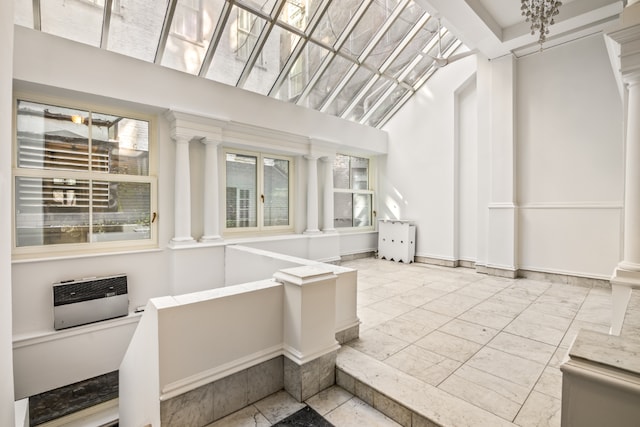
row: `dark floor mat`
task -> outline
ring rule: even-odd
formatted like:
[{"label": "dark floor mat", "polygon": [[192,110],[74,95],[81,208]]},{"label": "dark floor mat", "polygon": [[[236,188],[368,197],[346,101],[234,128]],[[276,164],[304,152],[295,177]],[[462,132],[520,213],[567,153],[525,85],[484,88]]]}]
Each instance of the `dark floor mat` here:
[{"label": "dark floor mat", "polygon": [[308,406],[307,406],[281,421],[273,425],[272,427],[283,427],[287,426],[308,427],[335,427],[327,421],[319,414],[314,410]]}]

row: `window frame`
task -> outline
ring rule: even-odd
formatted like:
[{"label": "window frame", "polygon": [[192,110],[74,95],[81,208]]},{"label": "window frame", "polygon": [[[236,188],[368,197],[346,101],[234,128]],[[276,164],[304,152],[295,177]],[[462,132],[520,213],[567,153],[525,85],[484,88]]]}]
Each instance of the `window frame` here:
[{"label": "window frame", "polygon": [[[12,207],[11,222],[12,226],[11,243],[13,260],[25,260],[50,258],[55,257],[76,256],[80,254],[97,255],[119,252],[131,252],[158,248],[159,221],[158,216],[158,194],[157,161],[158,157],[157,120],[151,115],[89,102],[76,101],[70,98],[54,97],[14,91],[12,111],[12,153],[11,157],[12,167],[11,177]],[[69,178],[92,182],[96,181],[109,183],[122,182],[150,184],[149,214],[149,239],[102,241],[91,241],[76,243],[63,243],[26,246],[17,246],[17,224],[16,185],[18,178],[32,178],[50,179]],[[18,132],[17,122],[19,101],[29,102],[70,109],[86,111],[90,114],[103,114],[148,122],[148,152],[149,162],[147,175],[134,175],[110,173],[89,170],[83,171],[30,168],[19,167]],[[94,198],[89,207],[90,216]],[[90,222],[90,231],[95,225]]]},{"label": "window frame", "polygon": [[[222,201],[223,237],[237,237],[249,235],[262,235],[285,234],[293,233],[295,229],[294,205],[297,195],[294,193],[295,189],[295,157],[268,152],[252,151],[240,149],[236,149],[232,147],[224,147],[222,151],[222,159],[223,171],[222,175],[224,199]],[[233,154],[256,157],[256,193],[254,202],[256,207],[256,227],[227,227],[227,161],[226,159],[228,154]],[[261,196],[264,195],[264,158],[281,160],[285,160],[289,162],[288,174],[288,213],[289,225],[264,226],[264,209],[265,203]]]},{"label": "window frame", "polygon": [[[344,232],[348,233],[355,232],[368,232],[376,230],[376,218],[377,214],[376,209],[375,184],[374,179],[375,159],[371,157],[356,154],[342,153],[336,153],[336,158],[339,156],[346,156],[350,158],[359,158],[368,160],[368,189],[353,189],[352,184],[351,175],[349,181],[350,188],[339,188],[335,187],[335,179],[333,188],[334,200],[334,204],[333,227],[339,232]],[[353,195],[359,194],[364,195],[370,195],[371,199],[370,224],[365,226],[339,227],[335,225],[335,194],[351,194],[353,199]],[[332,173],[334,172],[335,160],[332,166]],[[352,211],[352,221],[354,216]]]}]

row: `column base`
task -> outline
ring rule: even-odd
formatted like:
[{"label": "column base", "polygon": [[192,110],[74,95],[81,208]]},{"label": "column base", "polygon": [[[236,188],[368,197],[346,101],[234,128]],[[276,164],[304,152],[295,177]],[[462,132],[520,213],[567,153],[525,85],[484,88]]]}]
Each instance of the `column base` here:
[{"label": "column base", "polygon": [[318,229],[312,229],[310,230],[306,230],[302,233],[304,234],[307,235],[313,235],[322,234],[322,232]]},{"label": "column base", "polygon": [[616,269],[611,279],[612,295],[612,315],[610,335],[620,335],[632,289],[640,289],[640,271],[634,269],[630,270],[624,268],[630,266],[633,268],[635,264],[625,262],[621,262]]},{"label": "column base", "polygon": [[199,241],[204,243],[213,242],[219,242],[223,240],[223,238],[219,235],[213,235],[209,236],[202,236],[199,240]]},{"label": "column base", "polygon": [[196,240],[191,237],[175,237],[170,240],[169,245],[171,247],[179,247],[192,245],[196,243],[197,243]]}]

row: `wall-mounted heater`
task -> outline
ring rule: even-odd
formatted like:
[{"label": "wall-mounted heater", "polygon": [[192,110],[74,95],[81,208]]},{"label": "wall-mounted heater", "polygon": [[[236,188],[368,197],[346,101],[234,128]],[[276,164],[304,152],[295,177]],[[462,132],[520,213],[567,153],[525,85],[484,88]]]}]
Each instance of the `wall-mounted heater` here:
[{"label": "wall-mounted heater", "polygon": [[128,315],[128,308],[127,275],[115,275],[113,276],[64,281],[53,284],[54,316],[54,328],[57,330]]}]

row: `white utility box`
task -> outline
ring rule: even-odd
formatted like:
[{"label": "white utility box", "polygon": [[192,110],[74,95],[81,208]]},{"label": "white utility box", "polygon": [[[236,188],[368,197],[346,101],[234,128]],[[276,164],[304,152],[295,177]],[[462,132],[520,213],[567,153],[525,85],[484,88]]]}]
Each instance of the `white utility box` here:
[{"label": "white utility box", "polygon": [[379,220],[378,225],[378,257],[383,259],[392,260],[397,262],[410,263],[414,261],[415,251],[415,240],[416,226],[409,221],[405,220]]}]

